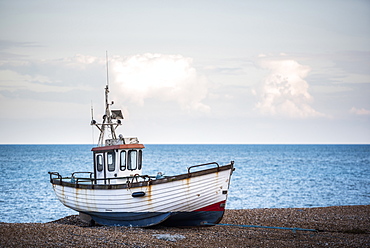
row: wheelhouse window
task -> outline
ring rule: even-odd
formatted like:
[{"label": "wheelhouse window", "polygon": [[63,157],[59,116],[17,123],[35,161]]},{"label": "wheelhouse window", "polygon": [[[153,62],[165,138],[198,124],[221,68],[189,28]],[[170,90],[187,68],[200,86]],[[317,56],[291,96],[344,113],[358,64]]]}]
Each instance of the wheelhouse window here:
[{"label": "wheelhouse window", "polygon": [[100,154],[96,156],[96,166],[98,171],[101,172],[103,169],[103,158],[102,154]]},{"label": "wheelhouse window", "polygon": [[124,150],[125,151],[121,151],[120,154],[120,170],[122,171],[126,170],[126,151]]},{"label": "wheelhouse window", "polygon": [[138,169],[141,170],[142,168],[142,150],[139,150],[138,153]]},{"label": "wheelhouse window", "polygon": [[135,150],[130,150],[128,153],[128,169],[131,170],[136,170],[137,168],[137,151]]},{"label": "wheelhouse window", "polygon": [[108,152],[107,155],[108,171],[115,171],[115,153],[113,152]]}]

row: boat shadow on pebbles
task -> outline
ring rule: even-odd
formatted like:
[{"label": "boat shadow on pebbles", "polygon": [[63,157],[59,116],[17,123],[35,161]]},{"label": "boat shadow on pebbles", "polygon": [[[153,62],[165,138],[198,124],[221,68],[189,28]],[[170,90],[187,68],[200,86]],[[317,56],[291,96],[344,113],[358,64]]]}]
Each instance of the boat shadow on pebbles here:
[{"label": "boat shadow on pebbles", "polygon": [[89,223],[82,221],[78,215],[70,215],[54,221],[48,222],[49,223],[61,224],[66,225],[71,225],[81,227],[91,227],[91,225]]}]

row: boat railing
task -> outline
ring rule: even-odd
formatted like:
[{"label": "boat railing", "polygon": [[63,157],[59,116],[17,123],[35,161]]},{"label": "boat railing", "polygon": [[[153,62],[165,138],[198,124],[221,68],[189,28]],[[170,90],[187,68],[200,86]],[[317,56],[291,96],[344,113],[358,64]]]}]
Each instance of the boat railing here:
[{"label": "boat railing", "polygon": [[94,173],[92,172],[74,172],[73,174],[72,172],[72,177],[76,177],[75,178],[77,177],[74,175],[79,174],[89,174],[91,179],[92,178],[93,178]]},{"label": "boat railing", "polygon": [[[127,184],[129,188],[133,183],[146,183],[149,185],[151,181],[156,178],[154,176],[144,175],[135,174],[134,176],[117,177],[109,178],[97,178],[99,179],[91,178],[76,178],[75,184],[84,183],[88,182],[92,184],[99,185],[99,181],[100,182],[104,181],[104,184]],[[113,181],[114,183],[111,182]]]},{"label": "boat railing", "polygon": [[[106,184],[126,184],[130,187],[133,183],[138,183],[143,182],[148,184],[149,185],[152,180],[157,178],[155,176],[143,175],[136,174],[133,176],[118,177],[108,178],[93,178],[94,173],[92,172],[74,172],[71,177],[63,177],[57,172],[48,172],[50,176],[51,183],[53,179],[57,179],[61,185],[64,182],[76,184],[76,185],[80,184],[84,184],[101,185],[99,182],[104,182],[103,185]],[[77,177],[76,174],[88,174],[91,176],[87,177]],[[110,181],[117,182],[121,182],[119,183],[113,183]]]},{"label": "boat railing", "polygon": [[[158,179],[175,180],[175,177],[170,177],[166,176],[162,177],[155,176],[143,175],[136,174],[132,176],[119,177],[105,178],[94,178],[94,172],[74,172],[71,177],[63,177],[57,172],[49,172],[50,176],[50,182],[52,183],[61,184],[66,183],[78,185],[86,184],[93,185],[122,185],[126,184],[129,189],[133,184],[140,183],[147,184],[144,186],[148,186]],[[183,176],[192,177],[195,172],[196,175],[199,170],[194,170],[195,168],[208,166],[208,169],[217,169],[217,171],[221,171],[220,166],[217,162],[211,162],[209,163],[201,164],[188,167],[188,173],[178,176]],[[90,177],[78,177],[77,174],[88,174]],[[235,161],[231,161],[230,165],[233,166],[234,162]]]},{"label": "boat railing", "polygon": [[216,165],[217,167],[218,172],[220,167],[219,164],[216,162],[211,162],[209,163],[201,164],[188,167],[188,172],[189,178],[191,174],[190,170],[193,168],[204,166],[212,165]]},{"label": "boat railing", "polygon": [[62,176],[57,172],[48,172],[49,176],[50,176],[50,180],[54,179],[53,178],[53,176],[57,176],[58,179],[62,180]]}]

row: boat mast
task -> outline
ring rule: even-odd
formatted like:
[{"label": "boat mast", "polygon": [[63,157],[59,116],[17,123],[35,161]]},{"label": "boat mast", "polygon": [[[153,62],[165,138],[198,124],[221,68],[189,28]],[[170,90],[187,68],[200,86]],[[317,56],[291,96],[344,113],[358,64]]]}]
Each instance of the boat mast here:
[{"label": "boat mast", "polygon": [[[121,121],[119,119],[123,118],[121,111],[119,109],[119,114],[115,109],[113,116],[110,109],[110,105],[114,105],[114,102],[109,103],[108,96],[109,92],[109,88],[108,67],[108,55],[106,52],[106,56],[107,78],[107,83],[105,89],[105,113],[103,116],[103,120],[101,124],[98,123],[94,120],[91,121],[91,125],[94,125],[99,129],[100,133],[98,143],[99,146],[103,146],[106,134],[106,130],[107,128],[110,133],[110,139],[117,140],[116,132],[115,131],[118,126],[121,125]],[[117,119],[117,121],[113,123],[113,119]]]}]

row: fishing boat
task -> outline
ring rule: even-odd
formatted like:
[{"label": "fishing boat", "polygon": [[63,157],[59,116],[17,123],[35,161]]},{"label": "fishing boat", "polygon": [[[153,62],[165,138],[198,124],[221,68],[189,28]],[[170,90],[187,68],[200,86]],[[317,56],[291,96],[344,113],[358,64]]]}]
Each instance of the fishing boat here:
[{"label": "fishing boat", "polygon": [[113,103],[108,101],[109,88],[107,83],[105,90],[105,113],[100,123],[92,119],[91,125],[96,126],[100,132],[97,146],[92,148],[93,158],[93,170],[89,172],[75,172],[65,178],[57,172],[49,172],[51,184],[56,195],[62,204],[78,212],[81,218],[91,224],[143,227],[148,227],[157,225],[174,226],[207,226],[219,223],[223,216],[228,195],[231,176],[234,170],[234,162],[221,166],[216,162],[194,165],[187,168],[183,174],[168,176],[164,176],[162,172],[152,176],[142,174],[144,145],[139,143],[138,137],[125,137],[121,134],[117,136],[115,131],[122,123],[123,115],[121,110],[110,110]]}]

